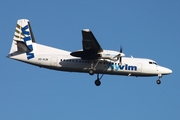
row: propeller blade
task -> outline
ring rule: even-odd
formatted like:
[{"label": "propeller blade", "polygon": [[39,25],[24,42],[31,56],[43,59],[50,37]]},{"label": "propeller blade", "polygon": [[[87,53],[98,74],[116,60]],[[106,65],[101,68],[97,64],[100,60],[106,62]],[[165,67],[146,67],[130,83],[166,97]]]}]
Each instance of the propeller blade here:
[{"label": "propeller blade", "polygon": [[122,63],[122,59],[121,55],[123,48],[122,50],[122,46],[120,46],[120,52],[119,56],[120,54],[119,59],[119,63]]},{"label": "propeller blade", "polygon": [[122,46],[120,46],[120,53],[122,53]]}]

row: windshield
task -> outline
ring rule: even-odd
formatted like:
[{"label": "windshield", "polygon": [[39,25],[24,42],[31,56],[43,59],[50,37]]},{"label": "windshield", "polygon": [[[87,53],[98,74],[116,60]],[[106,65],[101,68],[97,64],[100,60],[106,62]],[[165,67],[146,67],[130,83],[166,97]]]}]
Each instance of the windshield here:
[{"label": "windshield", "polygon": [[153,64],[157,65],[157,63],[155,62],[149,61],[149,64]]}]

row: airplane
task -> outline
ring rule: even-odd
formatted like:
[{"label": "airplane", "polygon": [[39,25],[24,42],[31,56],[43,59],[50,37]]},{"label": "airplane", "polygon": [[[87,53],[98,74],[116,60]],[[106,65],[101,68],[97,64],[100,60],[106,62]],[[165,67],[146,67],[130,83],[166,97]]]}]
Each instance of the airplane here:
[{"label": "airplane", "polygon": [[163,75],[167,75],[172,73],[171,69],[158,65],[154,60],[143,58],[125,57],[125,55],[122,51],[122,46],[119,51],[108,50],[102,49],[102,48],[94,36],[90,29],[82,29],[82,45],[83,49],[72,52],[36,43],[35,37],[34,37],[32,29],[30,25],[30,21],[27,19],[19,19],[16,26],[11,48],[9,53],[7,57],[12,59],[33,65],[37,66],[41,68],[45,68],[54,70],[70,72],[75,72],[88,73],[91,75],[97,74],[97,78],[95,81],[95,86],[100,86],[102,77],[106,74],[111,75],[136,76],[134,77],[147,77],[156,76],[158,77],[157,84],[162,84],[160,79]]}]

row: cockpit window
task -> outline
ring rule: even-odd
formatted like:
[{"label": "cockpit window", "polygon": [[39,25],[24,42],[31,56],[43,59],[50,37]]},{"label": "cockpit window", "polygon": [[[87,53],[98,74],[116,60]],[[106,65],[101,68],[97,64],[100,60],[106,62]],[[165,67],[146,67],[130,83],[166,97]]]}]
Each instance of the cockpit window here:
[{"label": "cockpit window", "polygon": [[157,63],[155,62],[149,61],[149,64],[153,64],[157,65]]}]

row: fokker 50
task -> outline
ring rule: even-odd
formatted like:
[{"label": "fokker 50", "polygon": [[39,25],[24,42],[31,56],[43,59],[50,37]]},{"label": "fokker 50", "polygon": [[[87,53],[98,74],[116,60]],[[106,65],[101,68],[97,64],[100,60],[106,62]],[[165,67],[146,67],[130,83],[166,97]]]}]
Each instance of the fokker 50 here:
[{"label": "fokker 50", "polygon": [[30,24],[29,20],[25,19],[19,19],[17,23],[9,55],[6,57],[13,59],[33,65],[41,67],[60,71],[77,72],[89,73],[91,75],[97,74],[97,78],[95,81],[95,85],[98,86],[102,83],[100,81],[104,74],[114,75],[137,76],[135,77],[142,76],[146,77],[153,76],[158,76],[157,84],[161,84],[160,78],[164,75],[169,75],[173,71],[165,67],[159,66],[154,60],[141,58],[125,57],[125,53],[122,53],[122,48],[120,48],[120,51],[104,50],[100,45],[94,36],[92,32],[88,29],[82,29],[82,45],[83,49],[78,51],[72,52],[67,51],[51,47],[36,43]]}]

